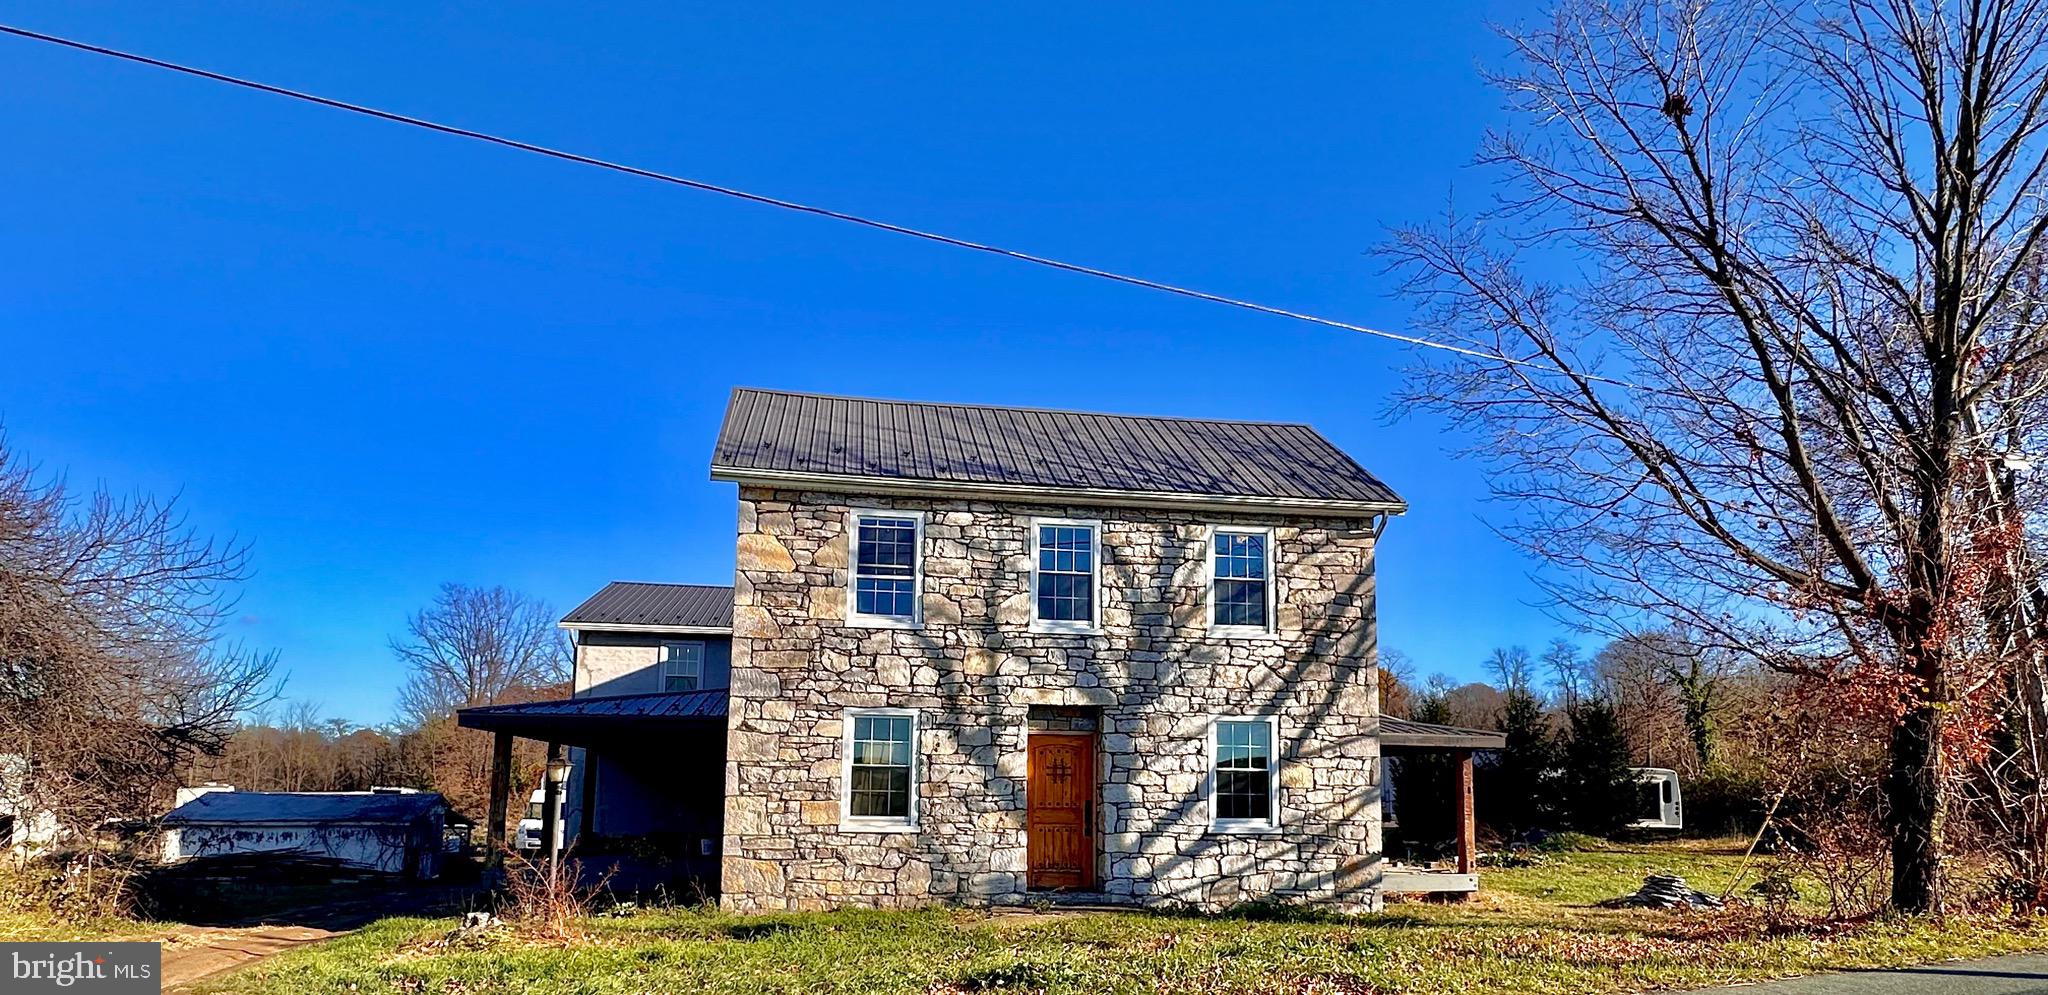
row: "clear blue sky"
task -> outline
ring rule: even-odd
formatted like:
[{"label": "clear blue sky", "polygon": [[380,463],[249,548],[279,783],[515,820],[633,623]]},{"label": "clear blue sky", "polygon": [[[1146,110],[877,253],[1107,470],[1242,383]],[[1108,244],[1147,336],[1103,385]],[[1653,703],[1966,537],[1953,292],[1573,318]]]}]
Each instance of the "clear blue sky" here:
[{"label": "clear blue sky", "polygon": [[[443,580],[515,586],[567,609],[610,578],[730,582],[735,493],[707,479],[708,449],[734,384],[893,397],[1311,422],[1397,488],[1414,508],[1390,528],[1380,558],[1382,637],[1430,671],[1476,676],[1488,648],[1553,636],[1524,559],[1488,530],[1484,482],[1431,417],[1386,418],[1408,353],[1388,343],[1087,280],[465,142],[22,41],[0,37],[0,416],[14,445],[79,484],[179,494],[197,527],[251,541],[256,569],[231,635],[280,652],[293,695],[360,722],[387,719],[398,674],[385,641]],[[0,20],[561,147],[1369,324],[1400,328],[1408,315],[1369,250],[1389,226],[1485,196],[1485,176],[1467,165],[1501,103],[1477,75],[1501,50],[1487,22],[1518,15],[1516,3],[1209,5],[623,5],[220,2],[169,4],[0,0]]]}]

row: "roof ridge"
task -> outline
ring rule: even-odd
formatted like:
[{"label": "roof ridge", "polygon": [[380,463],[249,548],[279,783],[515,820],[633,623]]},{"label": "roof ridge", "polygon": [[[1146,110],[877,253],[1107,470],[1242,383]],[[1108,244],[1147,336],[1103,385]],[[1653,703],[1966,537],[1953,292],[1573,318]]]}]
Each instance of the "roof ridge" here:
[{"label": "roof ridge", "polygon": [[975,410],[1001,410],[1139,420],[1173,421],[1206,424],[1303,428],[1320,435],[1311,423],[1299,421],[1282,421],[1173,415],[1137,414],[1039,406],[899,399],[739,386],[732,389],[735,396],[741,393],[769,394],[790,397],[905,405],[918,407]]},{"label": "roof ridge", "polygon": [[691,582],[673,582],[622,580],[607,581],[607,586],[618,585],[652,586],[663,587],[692,588],[715,590],[730,590],[735,585],[729,584],[715,584]]}]

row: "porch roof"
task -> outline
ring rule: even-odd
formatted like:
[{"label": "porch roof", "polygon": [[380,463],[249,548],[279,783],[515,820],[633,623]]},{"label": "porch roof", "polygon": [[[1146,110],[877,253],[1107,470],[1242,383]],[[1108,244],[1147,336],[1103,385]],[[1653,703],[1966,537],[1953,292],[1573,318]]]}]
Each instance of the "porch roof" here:
[{"label": "porch roof", "polygon": [[1499,732],[1464,728],[1385,716],[1380,719],[1380,744],[1383,750],[1498,750],[1505,748],[1505,735]]},{"label": "porch roof", "polygon": [[508,733],[525,738],[573,743],[590,734],[623,730],[648,725],[722,725],[726,717],[729,689],[721,687],[690,692],[653,693],[591,697],[467,708],[456,713],[461,727]]}]

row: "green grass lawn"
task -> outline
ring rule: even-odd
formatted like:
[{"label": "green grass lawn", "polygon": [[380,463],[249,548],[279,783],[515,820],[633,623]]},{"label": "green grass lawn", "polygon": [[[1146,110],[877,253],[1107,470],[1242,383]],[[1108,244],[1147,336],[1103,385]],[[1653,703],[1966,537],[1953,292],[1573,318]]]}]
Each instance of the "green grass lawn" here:
[{"label": "green grass lawn", "polygon": [[162,935],[164,928],[159,924],[118,917],[63,918],[38,911],[0,910],[0,942],[117,940],[122,939],[146,940]]},{"label": "green grass lawn", "polygon": [[1768,936],[1753,914],[1595,909],[1587,903],[1631,891],[1651,871],[1677,871],[1703,890],[1718,891],[1735,875],[1740,845],[1666,844],[1556,855],[1540,866],[1486,872],[1480,898],[1464,905],[1401,903],[1367,917],[1215,917],[1139,912],[993,916],[970,911],[852,912],[737,917],[706,910],[664,910],[588,921],[589,938],[571,943],[531,943],[507,935],[464,950],[435,943],[451,927],[447,920],[398,919],[204,983],[200,991],[229,995],[418,995],[422,993],[937,993],[987,991],[1108,992],[1626,992],[1711,985],[1842,967],[1895,965],[2048,947],[2048,924],[2000,917],[1959,917],[1942,922],[1892,921],[1837,931]]}]

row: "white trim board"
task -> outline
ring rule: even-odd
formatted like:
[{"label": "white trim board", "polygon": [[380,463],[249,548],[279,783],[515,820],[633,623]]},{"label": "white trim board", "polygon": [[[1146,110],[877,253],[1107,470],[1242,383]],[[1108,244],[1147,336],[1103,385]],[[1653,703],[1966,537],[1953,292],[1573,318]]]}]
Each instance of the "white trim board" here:
[{"label": "white trim board", "polygon": [[994,483],[918,480],[734,467],[713,465],[710,479],[748,485],[807,488],[821,491],[934,497],[955,496],[1048,503],[1087,504],[1223,511],[1294,511],[1342,517],[1375,518],[1406,513],[1407,503],[1261,496],[1204,495],[1170,492],[1133,491],[1105,488],[1055,488]]}]

